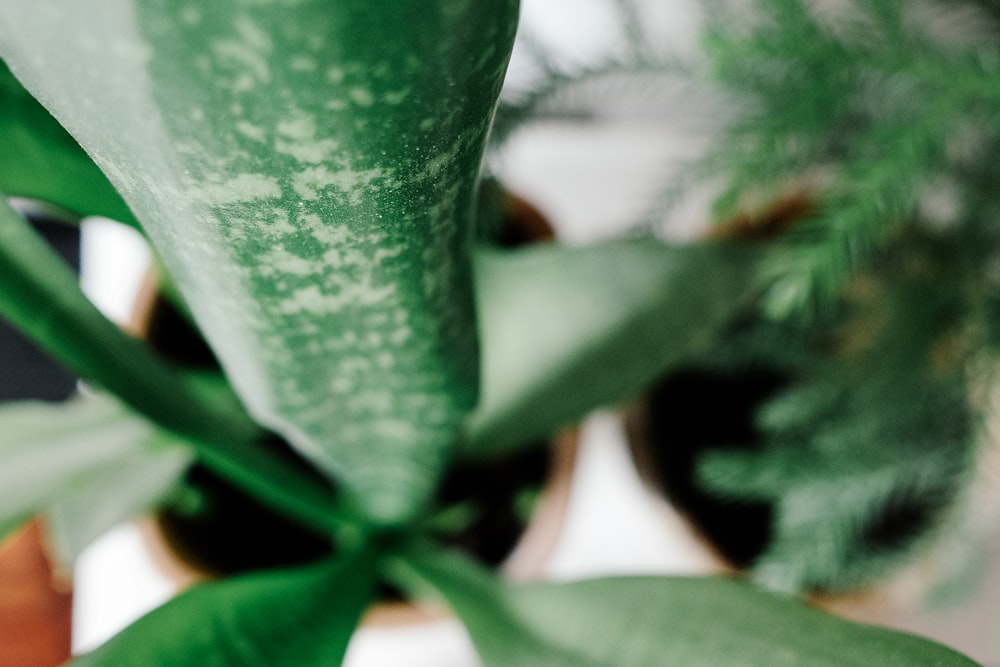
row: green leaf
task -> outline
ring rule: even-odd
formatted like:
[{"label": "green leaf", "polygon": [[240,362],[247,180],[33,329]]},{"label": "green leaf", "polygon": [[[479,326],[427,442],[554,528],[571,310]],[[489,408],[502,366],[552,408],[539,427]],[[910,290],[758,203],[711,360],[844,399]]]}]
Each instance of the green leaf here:
[{"label": "green leaf", "polygon": [[350,638],[362,612],[371,599],[373,576],[371,561],[363,555],[355,560],[327,562],[300,568],[256,573],[217,582],[198,585],[140,619],[93,652],[71,663],[72,667],[146,667],[166,665],[173,667],[303,667],[340,665]]},{"label": "green leaf", "polygon": [[137,227],[137,223],[124,201],[94,162],[38,101],[23,88],[4,63],[0,60],[0,147],[0,190],[12,196],[31,198],[59,205],[81,216],[100,215]]},{"label": "green leaf", "polygon": [[163,433],[157,433],[147,440],[142,450],[125,452],[59,493],[46,512],[49,540],[56,555],[66,565],[72,564],[87,546],[110,529],[149,510],[170,494],[194,458],[189,447],[179,446]]},{"label": "green leaf", "polygon": [[20,215],[10,208],[0,192],[0,305],[0,314],[59,361],[85,379],[119,396],[122,400],[163,427],[187,438],[202,459],[228,478],[308,525],[319,526],[325,535],[335,518],[330,511],[332,503],[328,489],[282,459],[271,455],[256,442],[263,432],[229,391],[219,391],[217,385],[166,364],[139,341],[127,335],[101,314],[82,292],[74,274],[44,240]]},{"label": "green leaf", "polygon": [[[0,539],[29,517],[62,498],[98,486],[104,486],[107,493],[115,494],[120,488],[113,471],[122,459],[133,460],[160,456],[169,457],[178,473],[191,458],[191,450],[174,439],[154,438],[155,427],[142,418],[130,413],[116,401],[106,398],[89,397],[75,399],[65,404],[52,404],[29,402],[8,404],[0,408],[0,502]],[[86,517],[93,506],[79,505],[75,511]]]},{"label": "green leaf", "polygon": [[722,578],[617,577],[558,584],[507,585],[462,558],[438,555],[411,555],[407,561],[412,573],[434,586],[462,619],[487,667],[571,667],[659,667],[665,664],[688,667],[865,667],[972,666],[977,664],[956,652],[925,639],[893,631],[857,624],[809,607],[796,600],[761,591],[744,582]]},{"label": "green leaf", "polygon": [[366,0],[239,2],[198,5],[132,0],[87,7],[70,3],[52,11],[31,0],[9,0],[0,5],[0,55],[96,159],[142,222],[241,397],[259,421],[278,432],[346,486],[368,518],[387,524],[408,520],[422,506],[450,455],[459,423],[476,401],[478,363],[470,260],[476,184],[486,137],[516,29],[517,0],[470,2],[410,0],[374,5]]},{"label": "green leaf", "polygon": [[720,244],[670,246],[653,239],[611,242],[578,248],[545,246],[514,252],[481,251],[477,258],[477,289],[483,352],[483,386],[481,403],[466,425],[468,449],[485,453],[547,436],[598,406],[630,398],[670,367],[707,343],[719,325],[745,302],[752,289],[756,257],[751,249]]},{"label": "green leaf", "polygon": [[0,269],[4,278],[0,281],[0,314],[58,360],[87,380],[102,386],[168,428],[210,440],[221,431],[230,439],[248,440],[257,436],[260,430],[235,401],[212,400],[192,380],[158,359],[139,341],[126,334],[101,314],[80,289],[77,277],[24,219],[8,205],[0,192]]}]

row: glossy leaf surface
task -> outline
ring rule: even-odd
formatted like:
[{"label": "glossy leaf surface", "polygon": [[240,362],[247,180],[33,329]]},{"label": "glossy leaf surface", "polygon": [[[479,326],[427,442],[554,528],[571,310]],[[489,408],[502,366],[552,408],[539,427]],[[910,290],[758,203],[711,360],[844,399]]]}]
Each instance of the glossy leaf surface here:
[{"label": "glossy leaf surface", "polygon": [[972,667],[975,662],[931,641],[898,632],[856,624],[732,579],[711,577],[693,578],[619,577],[558,584],[507,585],[465,561],[450,556],[417,557],[409,562],[417,574],[438,589],[465,623],[486,667],[660,667],[668,664],[689,667],[871,667]]},{"label": "glossy leaf surface", "polygon": [[708,341],[716,328],[742,304],[751,292],[756,258],[751,249],[722,245],[669,246],[653,239],[611,242],[576,248],[545,246],[514,252],[482,251],[477,258],[477,291],[483,352],[483,399],[467,425],[467,441],[471,452],[491,451],[549,435],[601,405],[630,398],[668,368]]},{"label": "glossy leaf surface", "polygon": [[[178,477],[194,456],[189,447],[159,432],[146,420],[129,412],[112,398],[80,397],[64,405],[31,402],[11,403],[0,408],[0,516],[0,525],[11,531],[29,517],[44,510],[61,499],[72,497],[84,500],[75,494],[96,487],[115,495],[120,504],[121,477],[113,473],[122,460],[156,460],[167,464],[173,474]],[[86,501],[73,509],[89,520],[93,519],[94,505]],[[151,501],[148,476],[141,479],[132,477],[127,482],[147,487],[145,500]],[[113,523],[100,526],[105,530]],[[6,535],[0,529],[0,540]]]},{"label": "glossy leaf surface", "polygon": [[319,0],[230,1],[199,5],[133,0],[42,6],[31,0],[10,0],[0,5],[0,55],[94,157],[136,212],[242,398],[259,421],[276,430],[352,490],[365,515],[387,524],[404,520],[423,504],[448,456],[460,420],[476,400],[478,366],[469,258],[476,182],[487,132],[516,27],[517,1],[466,2],[409,0],[376,6],[364,0],[331,3]]},{"label": "glossy leaf surface", "polygon": [[61,206],[81,216],[100,215],[134,226],[138,225],[124,201],[94,162],[38,101],[23,88],[4,63],[0,62],[0,176],[0,190],[12,196],[36,199]]},{"label": "glossy leaf surface", "polygon": [[371,564],[360,560],[340,563],[323,563],[290,570],[273,570],[198,585],[140,619],[93,652],[72,662],[72,667],[147,667],[163,665],[174,667],[301,667],[340,665],[350,638],[361,614],[370,599],[372,580]]}]

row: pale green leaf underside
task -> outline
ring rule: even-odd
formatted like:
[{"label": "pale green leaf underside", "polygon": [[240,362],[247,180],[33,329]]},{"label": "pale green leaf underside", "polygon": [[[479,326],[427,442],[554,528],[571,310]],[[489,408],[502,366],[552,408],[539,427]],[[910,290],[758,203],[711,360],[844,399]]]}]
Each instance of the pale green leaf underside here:
[{"label": "pale green leaf underside", "polygon": [[465,623],[486,667],[661,667],[668,664],[689,667],[931,667],[968,667],[976,664],[962,655],[925,639],[893,631],[856,624],[805,606],[796,600],[764,592],[743,582],[722,578],[617,577],[560,584],[507,585],[464,562],[447,556],[422,556],[409,561],[417,574],[437,588]]},{"label": "pale green leaf underside", "polygon": [[[137,460],[146,457],[168,457],[174,474],[179,474],[192,457],[190,450],[175,439],[157,432],[148,421],[129,412],[113,399],[100,397],[79,397],[66,404],[12,403],[0,408],[0,504],[0,525],[11,530],[32,515],[44,510],[54,502],[95,486],[103,486],[107,494],[116,494],[121,478],[116,475],[116,468],[122,460]],[[79,505],[75,510],[86,515],[91,508]]]},{"label": "pale green leaf underside", "polygon": [[74,667],[313,667],[340,665],[355,626],[369,599],[373,579],[370,563],[360,559],[341,563],[322,563],[292,570],[272,570],[198,585],[140,619],[93,652],[70,663]]},{"label": "pale green leaf underside", "polygon": [[448,456],[458,423],[475,401],[477,364],[469,253],[475,185],[487,130],[513,39],[517,6],[513,0],[486,3],[408,0],[377,7],[366,1],[279,0],[193,4],[129,0],[47,6],[28,0],[11,0],[0,5],[0,55],[92,155],[136,212],[242,398],[257,419],[278,431],[348,486],[369,516],[388,522],[403,520],[427,496]]},{"label": "pale green leaf underside", "polygon": [[717,327],[741,305],[752,290],[756,256],[751,249],[718,244],[671,246],[654,239],[609,242],[583,247],[544,246],[515,252],[481,251],[477,257],[477,292],[483,353],[483,385],[481,403],[466,425],[467,445],[472,453],[519,445],[534,438],[547,436],[598,406],[627,399],[709,339]]},{"label": "pale green leaf underside", "polygon": [[145,449],[125,453],[102,465],[100,470],[81,479],[58,494],[45,513],[50,543],[57,558],[67,565],[73,564],[86,547],[114,526],[138,516],[154,507],[172,492],[192,461],[191,452],[185,447],[171,446],[162,435],[153,437]]}]

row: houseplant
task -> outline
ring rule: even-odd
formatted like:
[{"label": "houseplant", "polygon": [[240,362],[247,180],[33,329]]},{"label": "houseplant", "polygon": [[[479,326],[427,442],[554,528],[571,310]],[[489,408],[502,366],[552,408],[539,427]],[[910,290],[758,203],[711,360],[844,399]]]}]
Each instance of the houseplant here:
[{"label": "houseplant", "polygon": [[672,119],[695,98],[702,127],[718,134],[707,150],[661,183],[646,224],[666,237],[677,217],[663,214],[701,186],[716,194],[712,237],[741,237],[768,246],[766,289],[704,349],[664,375],[650,402],[665,401],[646,424],[637,418],[636,433],[659,441],[636,444],[640,457],[660,468],[652,475],[738,565],[772,588],[838,594],[876,586],[916,561],[940,594],[970,584],[972,564],[989,554],[995,502],[988,466],[992,451],[994,342],[992,267],[995,165],[996,89],[997,7],[991,2],[931,2],[913,6],[893,1],[822,3],[805,0],[765,0],[753,3],[704,2],[707,27],[702,51],[682,61],[665,54],[641,3],[616,2],[631,47],[581,65],[538,56],[539,81],[501,120],[552,114],[575,118],[605,113],[629,95],[648,116],[651,109]]},{"label": "houseplant", "polygon": [[714,503],[745,503],[757,512],[770,511],[744,564],[771,587],[836,593],[873,585],[935,544],[951,544],[950,558],[935,560],[936,584],[970,581],[966,566],[983,558],[979,550],[990,540],[989,495],[970,492],[983,460],[989,457],[995,360],[992,265],[996,244],[993,232],[996,124],[997,6],[990,2],[934,2],[913,6],[889,0],[825,5],[798,0],[764,0],[747,7],[713,5],[703,66],[728,107],[720,142],[693,170],[723,186],[716,215],[739,222],[735,231],[765,239],[775,251],[764,270],[773,277],[758,304],[689,367],[719,395],[737,379],[755,373],[765,386],[755,405],[741,408],[750,433],[728,434],[689,457],[690,485]]},{"label": "houseplant", "polygon": [[[224,370],[224,376],[174,367],[100,317],[15,211],[0,203],[0,300],[5,315],[102,392],[60,409],[28,404],[4,412],[1,526],[5,533],[32,513],[54,510],[72,546],[168,494],[179,474],[195,459],[331,543],[331,555],[306,565],[262,571],[198,585],[77,662],[81,665],[220,664],[337,665],[378,580],[387,580],[413,595],[441,595],[465,623],[484,661],[489,665],[750,664],[870,664],[970,664],[967,659],[924,640],[848,623],[736,581],[717,579],[617,578],[558,585],[509,585],[463,556],[443,550],[423,531],[435,486],[452,459],[486,457],[553,431],[600,404],[627,398],[660,371],[688,355],[753,292],[759,250],[728,243],[673,246],[651,239],[619,240],[582,248],[551,246],[513,253],[474,244],[475,230],[499,217],[496,199],[480,195],[477,172],[516,25],[517,3],[402,2],[387,6],[290,0],[187,4],[121,0],[57,6],[15,1],[0,6],[0,54],[17,77],[4,77],[1,131],[31,158],[5,164],[0,189],[47,199],[85,214],[115,212],[126,221],[139,221]],[[51,112],[88,153],[81,152],[17,81]],[[281,457],[263,443],[277,436],[297,457]]]}]

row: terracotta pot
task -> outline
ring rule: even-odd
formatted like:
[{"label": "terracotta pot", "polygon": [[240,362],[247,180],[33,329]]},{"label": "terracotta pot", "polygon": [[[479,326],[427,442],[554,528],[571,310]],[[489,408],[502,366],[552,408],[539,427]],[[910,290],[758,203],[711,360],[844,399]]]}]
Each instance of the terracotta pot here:
[{"label": "terracotta pot", "polygon": [[70,656],[72,592],[68,578],[56,577],[44,546],[41,525],[37,522],[33,522],[0,545],[0,665],[15,667],[55,667],[64,663]]}]

